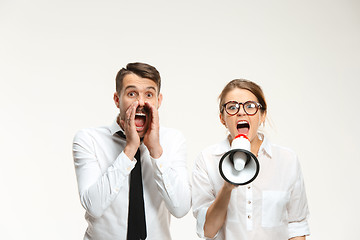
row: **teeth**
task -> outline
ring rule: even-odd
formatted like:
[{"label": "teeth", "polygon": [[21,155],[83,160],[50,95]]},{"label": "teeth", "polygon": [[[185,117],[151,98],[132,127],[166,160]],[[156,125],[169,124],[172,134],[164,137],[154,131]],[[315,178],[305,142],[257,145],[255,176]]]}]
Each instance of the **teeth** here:
[{"label": "teeth", "polygon": [[245,127],[250,128],[249,123],[246,121],[239,121],[237,124],[237,128],[244,128]]},{"label": "teeth", "polygon": [[144,113],[137,113],[134,115],[139,116],[146,116],[146,114]]}]

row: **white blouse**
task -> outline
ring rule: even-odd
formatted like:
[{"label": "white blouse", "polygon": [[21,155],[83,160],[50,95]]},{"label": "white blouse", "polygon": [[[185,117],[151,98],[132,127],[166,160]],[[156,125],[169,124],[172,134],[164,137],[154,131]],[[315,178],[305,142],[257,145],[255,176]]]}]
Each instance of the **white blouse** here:
[{"label": "white blouse", "polygon": [[[260,165],[260,171],[258,176],[252,183],[233,189],[228,207],[226,220],[223,226],[213,239],[223,239],[262,240],[266,239],[281,240],[286,240],[293,237],[309,235],[310,233],[307,221],[309,214],[303,178],[299,162],[294,152],[289,149],[276,145],[270,143],[263,135],[258,135],[264,139],[258,154],[258,158]],[[223,154],[230,150],[230,142],[226,139],[217,144],[211,146],[202,151],[196,160],[192,178],[193,182],[192,191],[193,213],[197,220],[197,232],[198,236],[204,238],[204,228],[206,213],[208,208],[212,204],[223,185],[224,181],[219,172],[219,162]]]}]

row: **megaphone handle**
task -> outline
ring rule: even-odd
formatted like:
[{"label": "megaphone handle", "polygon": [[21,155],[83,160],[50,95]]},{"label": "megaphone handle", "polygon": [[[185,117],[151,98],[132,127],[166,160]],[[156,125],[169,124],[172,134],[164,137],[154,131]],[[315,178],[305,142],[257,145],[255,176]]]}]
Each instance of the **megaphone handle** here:
[{"label": "megaphone handle", "polygon": [[[234,154],[238,152],[236,151],[232,151],[229,156],[229,158],[232,164],[234,164]],[[251,158],[249,154],[245,154],[247,158],[245,164],[245,165],[249,162]]]}]

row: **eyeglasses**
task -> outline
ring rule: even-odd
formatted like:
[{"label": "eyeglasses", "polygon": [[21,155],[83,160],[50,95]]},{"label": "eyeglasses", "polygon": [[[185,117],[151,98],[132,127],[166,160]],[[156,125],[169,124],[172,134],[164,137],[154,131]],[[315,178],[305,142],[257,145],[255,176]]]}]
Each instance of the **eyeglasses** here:
[{"label": "eyeglasses", "polygon": [[243,106],[244,110],[246,114],[250,116],[255,115],[260,108],[262,108],[262,106],[261,104],[254,101],[248,101],[244,103],[239,103],[235,101],[230,101],[224,104],[223,105],[222,112],[225,108],[225,111],[231,116],[236,115],[239,111],[242,104]]}]

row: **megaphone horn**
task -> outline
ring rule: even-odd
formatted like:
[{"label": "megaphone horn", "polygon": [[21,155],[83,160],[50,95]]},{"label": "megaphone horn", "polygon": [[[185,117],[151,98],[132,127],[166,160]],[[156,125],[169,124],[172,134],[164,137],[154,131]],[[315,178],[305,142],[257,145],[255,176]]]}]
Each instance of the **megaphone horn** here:
[{"label": "megaphone horn", "polygon": [[220,160],[219,165],[219,169],[220,173],[224,180],[232,184],[237,185],[245,185],[250,183],[255,180],[259,173],[260,167],[259,162],[255,155],[250,151],[250,142],[246,135],[240,134],[232,141],[231,150],[225,153]]}]

